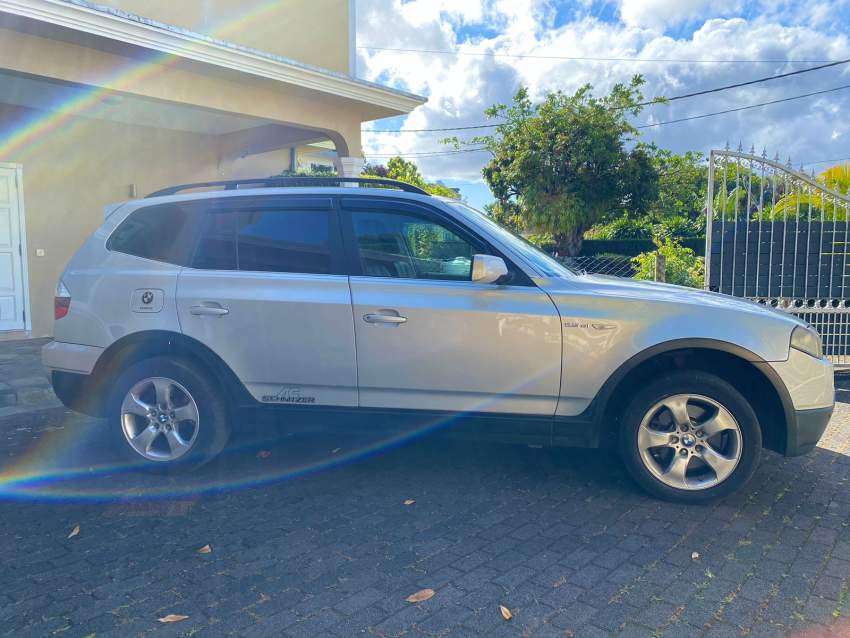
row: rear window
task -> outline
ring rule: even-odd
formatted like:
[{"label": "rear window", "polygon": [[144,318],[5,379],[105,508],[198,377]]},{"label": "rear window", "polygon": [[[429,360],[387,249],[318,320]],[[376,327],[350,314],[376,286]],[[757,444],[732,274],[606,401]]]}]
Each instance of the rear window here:
[{"label": "rear window", "polygon": [[106,246],[110,250],[144,258],[177,265],[186,265],[191,247],[194,216],[189,209],[178,204],[164,204],[140,209],[130,214],[113,233]]},{"label": "rear window", "polygon": [[263,210],[240,213],[238,235],[237,255],[239,270],[318,274],[331,274],[331,252],[329,236],[330,214],[326,211]]},{"label": "rear window", "polygon": [[269,209],[255,210],[210,212],[191,265],[195,268],[204,269],[314,274],[332,274],[332,256],[330,236],[331,214],[328,210]]}]

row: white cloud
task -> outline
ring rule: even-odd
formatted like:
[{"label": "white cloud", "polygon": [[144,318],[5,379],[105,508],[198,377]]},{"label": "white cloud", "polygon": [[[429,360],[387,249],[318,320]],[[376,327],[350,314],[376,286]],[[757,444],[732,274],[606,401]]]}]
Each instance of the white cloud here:
[{"label": "white cloud", "polygon": [[[505,53],[545,56],[676,59],[816,60],[850,58],[847,29],[820,29],[807,22],[800,26],[766,14],[751,19],[717,18],[701,21],[689,36],[674,38],[657,30],[619,22],[603,22],[585,13],[556,28],[551,25],[552,6],[542,0],[483,0],[460,3],[438,0],[361,0],[358,38],[361,45],[426,49],[456,49],[464,53]],[[601,92],[639,72],[646,76],[646,96],[682,94],[805,67],[801,64],[679,64],[562,60],[461,55],[418,54],[361,50],[359,56],[360,76],[424,94],[430,100],[404,120],[403,129],[468,126],[484,122],[483,110],[495,102],[508,102],[519,86],[529,86],[533,97],[555,89],[570,92],[590,82]],[[807,99],[645,130],[644,139],[679,152],[721,147],[726,143],[762,146],[800,163],[849,155],[850,119],[841,115],[850,111],[850,89]],[[637,123],[665,121],[850,84],[850,65],[650,108],[637,119]],[[418,133],[386,134],[364,133],[363,142],[366,155],[407,154],[446,150],[438,141],[447,134]],[[433,179],[478,180],[487,155],[470,153],[415,159],[426,176]],[[687,2],[698,14],[704,3]]]},{"label": "white cloud", "polygon": [[620,14],[624,23],[629,26],[646,27],[661,31],[666,27],[707,17],[709,15],[723,15],[741,10],[741,0],[620,0]]}]

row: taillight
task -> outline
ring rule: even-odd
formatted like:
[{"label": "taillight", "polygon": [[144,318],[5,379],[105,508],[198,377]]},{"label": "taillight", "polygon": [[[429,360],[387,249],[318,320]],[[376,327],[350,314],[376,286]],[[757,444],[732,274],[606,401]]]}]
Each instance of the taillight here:
[{"label": "taillight", "polygon": [[54,300],[54,316],[55,320],[61,319],[68,314],[71,302],[71,296],[70,292],[64,283],[60,280],[57,285]]}]

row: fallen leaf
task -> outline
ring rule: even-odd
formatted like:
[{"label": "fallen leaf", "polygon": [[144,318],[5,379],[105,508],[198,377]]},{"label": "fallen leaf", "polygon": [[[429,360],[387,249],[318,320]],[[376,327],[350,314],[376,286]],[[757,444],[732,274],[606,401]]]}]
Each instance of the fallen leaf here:
[{"label": "fallen leaf", "polygon": [[331,451],[332,454],[337,454],[340,450],[341,452],[341,448],[336,448]]},{"label": "fallen leaf", "polygon": [[182,621],[188,619],[189,617],[184,615],[176,614],[169,614],[165,616],[157,619],[161,623],[173,623]]},{"label": "fallen leaf", "polygon": [[696,561],[700,559],[700,555],[698,552],[694,551],[691,555],[692,560]]},{"label": "fallen leaf", "polygon": [[405,601],[412,603],[416,603],[425,601],[433,597],[435,593],[433,589],[427,588],[419,591],[407,597]]},{"label": "fallen leaf", "polygon": [[67,537],[68,539],[72,538],[76,536],[80,533],[80,526],[76,525],[71,531]]},{"label": "fallen leaf", "polygon": [[508,621],[512,619],[512,614],[510,610],[506,607],[504,605],[500,605],[499,607],[501,614],[505,621]]},{"label": "fallen leaf", "polygon": [[257,458],[262,459],[266,459],[270,457],[271,455],[271,451],[267,450],[262,450],[257,453]]},{"label": "fallen leaf", "polygon": [[406,499],[403,504],[406,506],[407,506],[411,505],[415,503],[415,500],[413,499]]},{"label": "fallen leaf", "polygon": [[197,550],[198,555],[199,554],[207,554],[211,553],[212,550],[210,545],[208,544]]}]

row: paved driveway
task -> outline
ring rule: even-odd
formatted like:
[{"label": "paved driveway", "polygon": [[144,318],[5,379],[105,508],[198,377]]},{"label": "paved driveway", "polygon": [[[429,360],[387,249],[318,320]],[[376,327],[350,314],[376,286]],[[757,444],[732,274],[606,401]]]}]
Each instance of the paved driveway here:
[{"label": "paved driveway", "polygon": [[[708,636],[767,635],[850,636],[850,405],[840,403],[821,448],[808,457],[789,460],[768,453],[752,484],[739,495],[709,506],[687,507],[653,501],[637,491],[613,457],[593,451],[562,452],[498,445],[465,446],[428,436],[406,444],[327,435],[268,437],[262,427],[240,436],[226,456],[187,478],[144,475],[109,466],[110,456],[100,445],[102,424],[52,408],[50,395],[27,391],[40,386],[32,372],[34,345],[0,346],[0,373],[27,370],[23,404],[9,397],[9,415],[0,419],[0,592],[0,635],[11,636],[370,636]],[[404,598],[427,587],[436,592],[428,601],[413,604]],[[170,613],[189,617],[172,625],[157,621]],[[500,604],[512,611],[512,620],[503,620]]]}]

